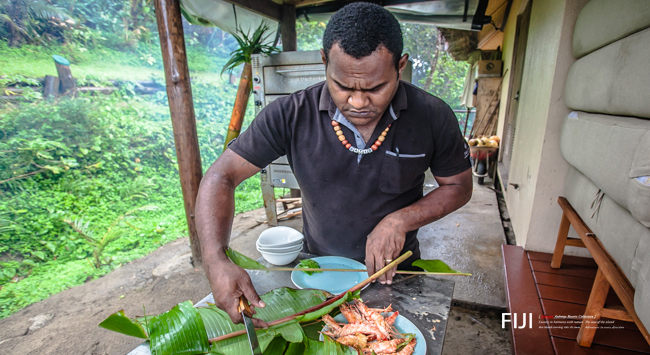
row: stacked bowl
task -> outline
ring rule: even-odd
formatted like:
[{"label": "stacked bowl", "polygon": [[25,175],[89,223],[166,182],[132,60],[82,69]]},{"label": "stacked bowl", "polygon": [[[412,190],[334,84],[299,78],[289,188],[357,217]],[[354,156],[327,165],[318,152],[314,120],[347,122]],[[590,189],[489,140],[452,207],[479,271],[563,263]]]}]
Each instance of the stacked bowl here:
[{"label": "stacked bowl", "polygon": [[304,238],[303,234],[292,228],[283,226],[278,226],[267,229],[261,233],[256,243],[256,248],[268,262],[274,265],[285,265],[294,261],[301,251],[303,247],[303,242]]}]

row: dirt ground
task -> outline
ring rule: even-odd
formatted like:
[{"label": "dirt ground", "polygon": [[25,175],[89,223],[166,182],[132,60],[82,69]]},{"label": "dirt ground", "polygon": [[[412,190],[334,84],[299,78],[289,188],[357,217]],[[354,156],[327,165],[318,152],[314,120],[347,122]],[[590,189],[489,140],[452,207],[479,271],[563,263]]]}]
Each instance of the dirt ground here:
[{"label": "dirt ground", "polygon": [[[190,262],[190,251],[188,238],[181,238],[160,248],[148,256],[134,261],[97,280],[69,289],[30,306],[0,321],[0,354],[126,354],[141,343],[141,339],[129,337],[96,326],[110,314],[123,308],[128,316],[143,315],[145,308],[147,314],[157,314],[168,310],[176,304],[189,299],[197,303],[211,291],[203,269],[193,267]],[[500,315],[468,310],[460,307],[452,307],[448,322],[443,354],[511,354],[511,346],[507,331],[500,328]],[[264,214],[261,209],[236,216],[231,244],[236,245],[247,239],[246,235],[257,232],[257,228],[265,228],[257,223]],[[236,248],[240,250],[255,248]]]}]

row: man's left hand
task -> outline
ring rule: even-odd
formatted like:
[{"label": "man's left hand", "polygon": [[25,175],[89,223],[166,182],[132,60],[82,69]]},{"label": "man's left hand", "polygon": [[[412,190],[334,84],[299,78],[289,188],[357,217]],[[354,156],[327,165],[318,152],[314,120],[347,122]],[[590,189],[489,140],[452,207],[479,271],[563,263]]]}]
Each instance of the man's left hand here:
[{"label": "man's left hand", "polygon": [[[397,220],[391,219],[390,214],[380,222],[368,236],[366,246],[366,257],[365,261],[369,277],[380,270],[391,262],[399,257],[405,243],[406,231],[402,231],[402,225]],[[385,284],[391,284],[397,268],[393,268],[379,278],[380,283]]]}]

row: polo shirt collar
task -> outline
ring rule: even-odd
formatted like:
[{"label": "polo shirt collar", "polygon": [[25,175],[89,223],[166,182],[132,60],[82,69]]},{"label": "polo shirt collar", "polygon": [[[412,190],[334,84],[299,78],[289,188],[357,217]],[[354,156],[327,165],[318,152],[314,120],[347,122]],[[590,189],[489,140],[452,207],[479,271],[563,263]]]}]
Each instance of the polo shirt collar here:
[{"label": "polo shirt collar", "polygon": [[[406,91],[404,87],[404,83],[400,80],[397,91],[391,102],[389,109],[392,110],[391,115],[395,119],[399,118],[401,110],[407,110],[407,98]],[[319,103],[319,111],[328,111],[330,117],[333,118],[337,112],[337,108],[332,99],[326,82],[325,82],[321,91]]]}]

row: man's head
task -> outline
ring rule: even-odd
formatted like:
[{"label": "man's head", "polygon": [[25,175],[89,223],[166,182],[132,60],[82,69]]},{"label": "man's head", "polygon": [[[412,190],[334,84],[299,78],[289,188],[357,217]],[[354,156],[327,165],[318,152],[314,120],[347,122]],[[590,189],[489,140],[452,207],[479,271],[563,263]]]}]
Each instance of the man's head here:
[{"label": "man's head", "polygon": [[344,116],[355,125],[364,125],[376,122],[388,107],[398,87],[399,81],[409,55],[402,56],[403,42],[400,26],[395,17],[381,6],[373,4],[359,2],[345,6],[331,18],[324,33],[322,54],[323,60],[327,67],[327,84],[334,102]]}]

